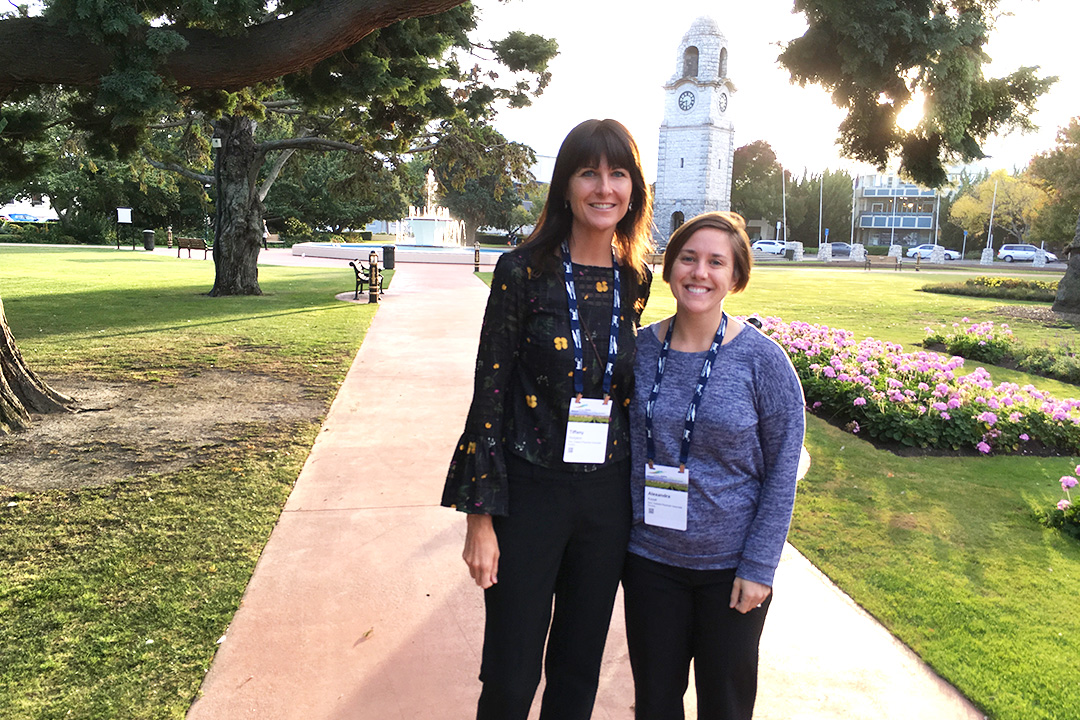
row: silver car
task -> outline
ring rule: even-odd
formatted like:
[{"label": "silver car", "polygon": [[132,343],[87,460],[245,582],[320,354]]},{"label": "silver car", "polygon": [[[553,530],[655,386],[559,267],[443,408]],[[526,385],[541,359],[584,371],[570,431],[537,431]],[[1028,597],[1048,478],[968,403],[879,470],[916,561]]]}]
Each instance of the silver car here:
[{"label": "silver car", "polygon": [[[1022,261],[1033,261],[1037,250],[1036,246],[1029,244],[1005,244],[999,250],[997,254],[998,259],[1004,260],[1005,262]],[[1044,251],[1046,255],[1046,262],[1057,262],[1058,258],[1055,254],[1049,251]]]}]

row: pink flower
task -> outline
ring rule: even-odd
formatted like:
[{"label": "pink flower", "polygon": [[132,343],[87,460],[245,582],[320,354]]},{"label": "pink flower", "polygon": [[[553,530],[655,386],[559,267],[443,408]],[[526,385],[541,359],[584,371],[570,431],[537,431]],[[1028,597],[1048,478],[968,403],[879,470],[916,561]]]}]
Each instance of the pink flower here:
[{"label": "pink flower", "polygon": [[991,449],[990,445],[989,445],[984,441],[982,441],[976,445],[977,448],[981,453],[986,454],[990,453]]},{"label": "pink flower", "polygon": [[855,406],[862,406],[866,404],[866,399],[863,397],[858,397],[854,399],[853,404]]},{"label": "pink flower", "polygon": [[1063,499],[1058,502],[1057,507],[1059,510],[1064,511],[1070,507],[1071,507],[1071,503],[1068,499]]},{"label": "pink flower", "polygon": [[836,374],[835,370],[830,366],[826,366],[823,371],[825,376],[831,378],[835,378]]},{"label": "pink flower", "polygon": [[940,415],[941,418],[947,420],[951,419],[951,416],[946,412],[941,412]]},{"label": "pink flower", "polygon": [[1077,478],[1070,476],[1063,476],[1060,480],[1061,485],[1064,490],[1077,486],[1078,482]]},{"label": "pink flower", "polygon": [[812,408],[815,409],[819,408],[823,404],[819,401],[817,401],[813,403]]},{"label": "pink flower", "polygon": [[1023,433],[1019,435],[1019,439],[1026,442],[1026,441],[1030,440],[1029,434]]}]

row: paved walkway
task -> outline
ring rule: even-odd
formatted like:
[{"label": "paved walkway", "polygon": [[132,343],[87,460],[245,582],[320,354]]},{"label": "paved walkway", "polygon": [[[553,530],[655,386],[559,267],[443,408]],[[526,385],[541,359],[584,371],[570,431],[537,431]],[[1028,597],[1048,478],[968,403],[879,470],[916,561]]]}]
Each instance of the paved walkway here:
[{"label": "paved walkway", "polygon": [[[483,620],[482,592],[471,582],[460,556],[464,535],[463,517],[438,505],[445,470],[468,408],[477,340],[487,289],[466,266],[401,264],[253,575],[239,609],[204,682],[202,696],[189,710],[188,720],[327,720],[468,719],[474,714]],[[757,720],[978,719],[983,717],[789,546],[777,574],[776,593],[763,639]],[[631,720],[633,695],[619,598],[610,634],[594,719]],[[694,718],[692,693],[688,695],[688,717]]]}]

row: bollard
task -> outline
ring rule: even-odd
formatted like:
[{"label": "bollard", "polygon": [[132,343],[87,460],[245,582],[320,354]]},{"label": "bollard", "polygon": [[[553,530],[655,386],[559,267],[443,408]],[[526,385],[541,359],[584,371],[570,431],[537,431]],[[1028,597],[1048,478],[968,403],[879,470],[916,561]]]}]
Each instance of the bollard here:
[{"label": "bollard", "polygon": [[369,256],[369,296],[368,300],[369,304],[377,304],[379,301],[379,291],[380,283],[378,262],[379,262],[377,253],[373,250]]},{"label": "bollard", "polygon": [[478,241],[474,241],[474,272],[479,272],[480,268],[480,245]]},{"label": "bollard", "polygon": [[920,271],[921,255],[921,253],[916,253],[916,257],[915,270],[916,272]]},{"label": "bollard", "polygon": [[167,227],[167,248],[171,249],[173,241],[173,234],[172,227],[171,225]]}]

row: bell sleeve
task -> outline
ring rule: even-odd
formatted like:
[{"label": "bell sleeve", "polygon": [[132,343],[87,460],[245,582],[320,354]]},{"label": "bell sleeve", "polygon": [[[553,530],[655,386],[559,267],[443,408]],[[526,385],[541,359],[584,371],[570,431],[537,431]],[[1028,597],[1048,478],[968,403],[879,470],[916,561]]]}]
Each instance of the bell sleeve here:
[{"label": "bell sleeve", "polygon": [[464,431],[455,448],[444,487],[441,504],[463,512],[476,514],[507,515],[509,511],[508,488],[504,442],[504,424],[523,322],[525,260],[517,253],[507,253],[500,258],[494,271],[490,293],[481,330],[475,370],[474,392]]}]

